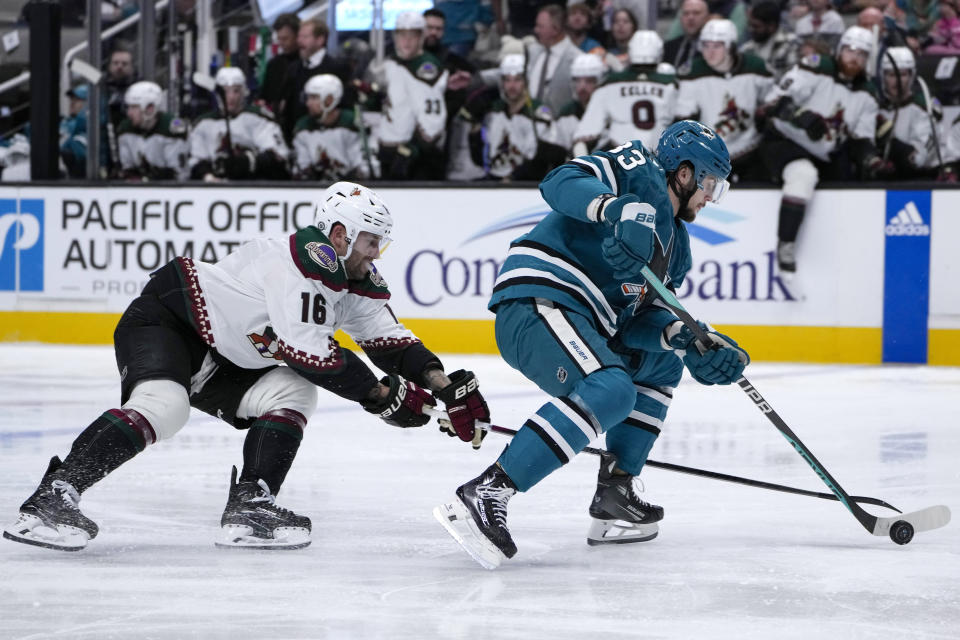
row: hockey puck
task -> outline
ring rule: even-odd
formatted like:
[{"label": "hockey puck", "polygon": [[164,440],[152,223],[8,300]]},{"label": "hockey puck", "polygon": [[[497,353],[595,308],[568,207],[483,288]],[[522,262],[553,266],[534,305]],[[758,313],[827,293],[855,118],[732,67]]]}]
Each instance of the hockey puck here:
[{"label": "hockey puck", "polygon": [[914,527],[908,522],[901,520],[894,523],[889,530],[889,536],[896,544],[903,545],[908,544],[912,539],[914,535]]}]

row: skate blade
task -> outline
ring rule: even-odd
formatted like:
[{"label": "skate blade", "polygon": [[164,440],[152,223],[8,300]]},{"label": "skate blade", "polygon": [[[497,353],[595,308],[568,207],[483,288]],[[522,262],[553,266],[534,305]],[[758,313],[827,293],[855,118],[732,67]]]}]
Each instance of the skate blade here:
[{"label": "skate blade", "polygon": [[265,538],[254,536],[252,527],[239,525],[227,525],[222,527],[219,536],[214,545],[219,548],[230,549],[290,550],[305,548],[311,544],[310,533],[307,529],[298,527],[280,527],[274,531],[274,538]]},{"label": "skate blade", "polygon": [[480,532],[466,508],[458,498],[455,502],[442,505],[434,508],[433,515],[446,530],[476,562],[486,569],[493,570],[497,568],[506,557],[497,547]]},{"label": "skate blade", "polygon": [[648,541],[657,537],[659,530],[657,523],[641,524],[628,522],[621,520],[603,520],[593,519],[587,537],[587,545],[596,546],[610,544],[623,544]]},{"label": "skate blade", "polygon": [[63,551],[78,551],[85,548],[90,538],[87,533],[75,527],[60,524],[56,529],[47,526],[36,516],[21,513],[18,521],[14,524],[5,528],[3,532],[3,537],[12,541],[40,547]]}]

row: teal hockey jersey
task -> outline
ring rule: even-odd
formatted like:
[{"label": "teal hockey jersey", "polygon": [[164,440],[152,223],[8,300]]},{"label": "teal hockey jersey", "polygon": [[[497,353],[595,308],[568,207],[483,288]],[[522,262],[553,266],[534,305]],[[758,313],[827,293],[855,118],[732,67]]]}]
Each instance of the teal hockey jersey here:
[{"label": "teal hockey jersey", "polygon": [[[602,254],[601,243],[613,234],[613,226],[597,219],[596,207],[590,205],[598,196],[634,194],[656,209],[654,256],[648,266],[669,288],[678,288],[692,264],[688,233],[683,222],[675,217],[668,195],[665,173],[653,153],[634,140],[614,149],[576,158],[553,170],[540,184],[542,196],[552,210],[536,227],[513,242],[496,282],[488,307],[495,312],[499,303],[516,298],[544,298],[592,318],[600,333],[612,337],[628,325],[642,336],[642,349],[667,350],[659,338],[661,329],[676,319],[641,277],[631,281],[617,280]],[[640,346],[635,339],[631,341],[633,347]]]}]

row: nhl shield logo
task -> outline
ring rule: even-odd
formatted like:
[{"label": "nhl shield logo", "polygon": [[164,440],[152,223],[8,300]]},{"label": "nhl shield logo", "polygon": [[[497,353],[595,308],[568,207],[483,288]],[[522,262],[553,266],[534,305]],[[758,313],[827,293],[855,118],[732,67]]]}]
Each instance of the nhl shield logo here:
[{"label": "nhl shield logo", "polygon": [[415,76],[430,83],[439,76],[439,70],[437,66],[430,62],[423,62],[417,70]]},{"label": "nhl shield logo", "polygon": [[332,272],[336,272],[339,267],[338,258],[335,251],[332,246],[326,244],[315,242],[309,242],[304,246],[310,258],[317,264]]},{"label": "nhl shield logo", "polygon": [[567,380],[568,374],[566,370],[560,365],[557,372],[557,378],[559,382],[563,383]]},{"label": "nhl shield logo", "polygon": [[375,286],[382,287],[386,286],[386,283],[382,276],[379,273],[376,268],[371,265],[371,271],[369,272],[369,276],[371,281]]}]

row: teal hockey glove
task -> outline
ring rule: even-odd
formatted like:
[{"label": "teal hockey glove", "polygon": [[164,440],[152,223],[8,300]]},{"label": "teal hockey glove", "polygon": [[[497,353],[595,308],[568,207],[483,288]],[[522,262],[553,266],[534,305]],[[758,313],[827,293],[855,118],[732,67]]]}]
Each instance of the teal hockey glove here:
[{"label": "teal hockey glove", "polygon": [[704,323],[697,323],[707,332],[711,342],[701,354],[701,345],[697,345],[694,334],[688,327],[678,320],[664,328],[664,341],[678,352],[693,377],[699,382],[707,385],[718,384],[725,385],[734,382],[740,378],[746,365],[750,362],[749,354],[731,338],[714,330]]},{"label": "teal hockey glove", "polygon": [[640,200],[637,196],[630,194],[604,201],[598,214],[598,218],[613,226],[613,236],[604,240],[601,247],[604,257],[614,270],[614,277],[621,279],[634,279],[640,277],[642,269],[653,256],[656,212],[653,206]]}]

